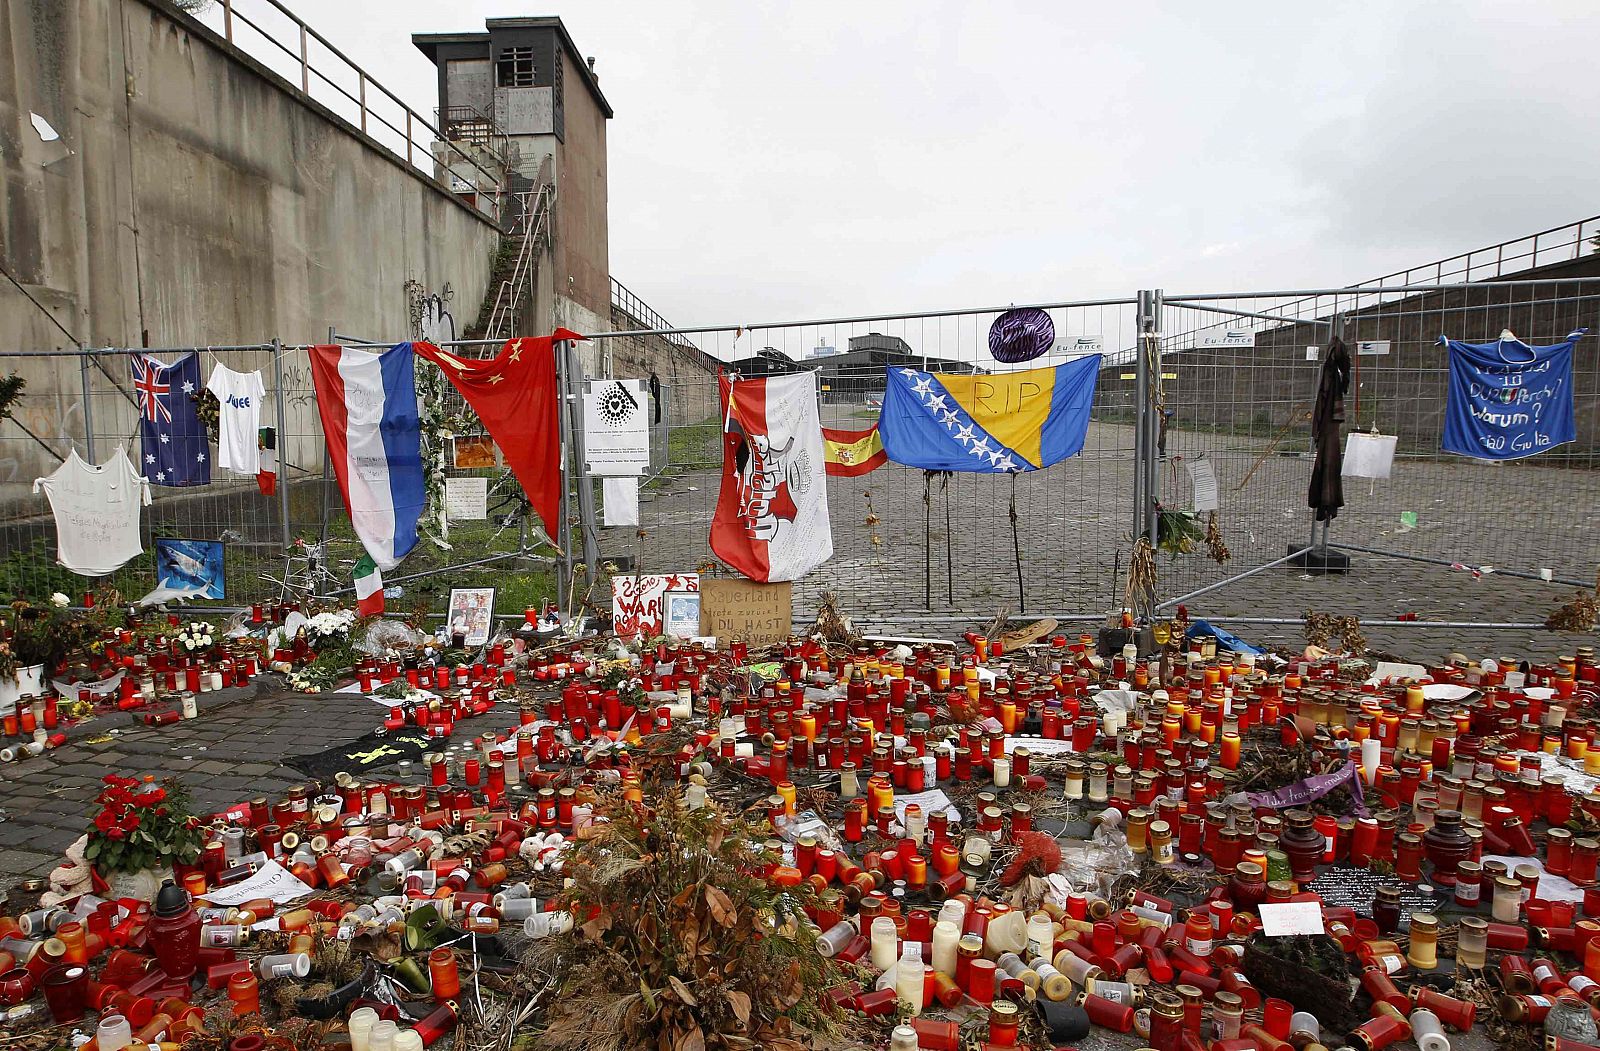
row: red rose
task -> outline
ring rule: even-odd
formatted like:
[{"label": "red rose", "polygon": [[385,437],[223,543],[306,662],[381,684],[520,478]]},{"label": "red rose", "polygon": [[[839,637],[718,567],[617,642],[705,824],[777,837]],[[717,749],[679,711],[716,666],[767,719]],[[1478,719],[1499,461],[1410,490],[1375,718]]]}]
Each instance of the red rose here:
[{"label": "red rose", "polygon": [[109,839],[116,840],[120,840],[124,838],[125,834],[123,830],[114,826],[106,830],[106,835]]}]

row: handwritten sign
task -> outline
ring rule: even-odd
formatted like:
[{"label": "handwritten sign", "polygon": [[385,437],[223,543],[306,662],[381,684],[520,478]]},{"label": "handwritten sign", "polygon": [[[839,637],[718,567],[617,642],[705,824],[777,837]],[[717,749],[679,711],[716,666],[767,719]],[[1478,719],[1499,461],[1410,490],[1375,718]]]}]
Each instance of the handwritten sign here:
[{"label": "handwritten sign", "polygon": [[1509,460],[1531,456],[1576,439],[1572,371],[1573,346],[1584,330],[1577,330],[1560,344],[1534,348],[1512,337],[1486,344],[1470,344],[1449,339],[1449,378],[1447,404],[1441,447],[1445,451],[1482,459]]},{"label": "handwritten sign", "polygon": [[619,637],[630,638],[641,636],[652,638],[663,635],[664,598],[668,591],[691,592],[700,590],[700,581],[697,573],[681,574],[648,574],[612,577],[613,594],[612,613],[614,630]]},{"label": "handwritten sign", "polygon": [[790,582],[767,584],[741,579],[707,579],[700,582],[701,604],[701,635],[715,635],[720,640],[742,638],[754,648],[782,642],[790,634],[792,625],[792,586]]},{"label": "handwritten sign", "polygon": [[1314,902],[1286,902],[1282,903],[1263,903],[1258,911],[1266,937],[1278,937],[1296,935],[1319,935],[1325,933],[1321,904]]},{"label": "handwritten sign", "polygon": [[1377,889],[1381,886],[1393,885],[1401,888],[1401,913],[1406,919],[1414,911],[1434,911],[1440,902],[1428,885],[1401,883],[1392,876],[1381,876],[1367,869],[1350,866],[1337,866],[1324,871],[1305,888],[1319,895],[1325,907],[1349,907],[1362,916],[1370,918],[1372,905]]},{"label": "handwritten sign", "polygon": [[445,506],[447,518],[452,521],[483,520],[487,519],[487,495],[488,479],[484,477],[451,477],[445,479]]}]

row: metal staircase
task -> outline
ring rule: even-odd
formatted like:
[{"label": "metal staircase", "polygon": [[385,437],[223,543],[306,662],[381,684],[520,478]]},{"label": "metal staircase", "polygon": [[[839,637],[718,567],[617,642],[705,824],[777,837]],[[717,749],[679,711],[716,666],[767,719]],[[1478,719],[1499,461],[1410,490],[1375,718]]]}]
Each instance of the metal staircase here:
[{"label": "metal staircase", "polygon": [[521,308],[532,296],[540,258],[551,245],[551,222],[556,193],[554,183],[545,178],[545,170],[541,168],[541,177],[536,189],[516,194],[520,207],[519,217],[509,236],[517,242],[518,250],[508,275],[495,274],[500,279],[483,337],[492,340],[506,339],[515,334]]}]

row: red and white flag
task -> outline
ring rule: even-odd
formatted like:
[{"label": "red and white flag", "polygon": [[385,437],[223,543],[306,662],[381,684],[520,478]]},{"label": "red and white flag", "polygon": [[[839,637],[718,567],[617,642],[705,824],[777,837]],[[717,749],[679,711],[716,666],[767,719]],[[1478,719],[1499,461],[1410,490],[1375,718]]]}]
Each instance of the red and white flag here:
[{"label": "red and white flag", "polygon": [[813,372],[735,381],[720,377],[724,424],[724,464],[719,498],[710,533],[711,548],[718,557],[750,579],[763,582],[795,580],[833,555],[826,488],[825,459]]}]

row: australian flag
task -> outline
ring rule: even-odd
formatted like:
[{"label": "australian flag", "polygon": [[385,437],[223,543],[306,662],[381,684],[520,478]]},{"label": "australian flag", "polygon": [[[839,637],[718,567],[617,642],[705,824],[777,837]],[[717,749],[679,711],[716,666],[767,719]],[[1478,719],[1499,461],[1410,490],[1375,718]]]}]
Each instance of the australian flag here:
[{"label": "australian flag", "polygon": [[139,410],[142,443],[141,468],[143,476],[155,484],[167,486],[209,485],[211,461],[207,432],[198,417],[196,398],[202,390],[199,356],[192,352],[170,364],[165,364],[143,353],[131,356],[134,399]]}]

